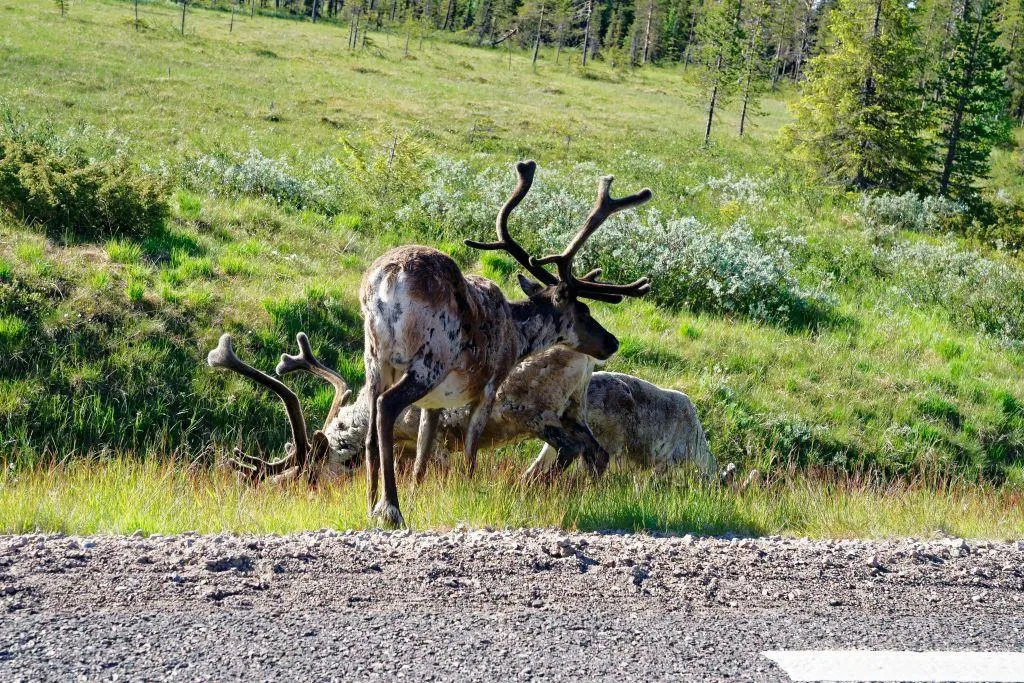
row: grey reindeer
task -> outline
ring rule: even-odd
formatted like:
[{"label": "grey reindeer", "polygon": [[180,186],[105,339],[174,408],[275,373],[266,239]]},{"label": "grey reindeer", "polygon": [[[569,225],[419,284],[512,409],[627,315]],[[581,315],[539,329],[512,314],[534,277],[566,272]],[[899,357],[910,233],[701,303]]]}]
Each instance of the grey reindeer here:
[{"label": "grey reindeer", "polygon": [[[473,275],[464,276],[449,255],[425,246],[403,246],[388,251],[375,261],[364,275],[359,296],[364,320],[364,358],[370,423],[366,443],[367,488],[371,514],[392,527],[405,525],[399,506],[394,464],[395,422],[411,404],[422,408],[417,441],[417,461],[424,461],[432,449],[442,409],[471,407],[464,443],[469,473],[474,471],[481,435],[486,427],[498,390],[513,367],[522,359],[559,344],[602,360],[618,349],[618,340],[592,317],[582,297],[616,304],[628,296],[640,296],[651,289],[647,277],[625,285],[599,282],[600,269],[577,278],[572,271],[575,256],[586,241],[611,215],[649,200],[650,189],[619,199],[610,198],[611,175],[599,180],[597,202],[580,230],[562,253],[534,259],[513,239],[508,230],[507,218],[531,188],[536,166],[531,160],[517,163],[518,184],[496,217],[497,241],[492,243],[466,242],[471,248],[506,251],[540,283],[519,275],[526,300],[509,302],[495,283]],[[383,481],[383,496],[377,501],[379,474]],[[558,276],[544,268],[545,264],[556,264]]]}]

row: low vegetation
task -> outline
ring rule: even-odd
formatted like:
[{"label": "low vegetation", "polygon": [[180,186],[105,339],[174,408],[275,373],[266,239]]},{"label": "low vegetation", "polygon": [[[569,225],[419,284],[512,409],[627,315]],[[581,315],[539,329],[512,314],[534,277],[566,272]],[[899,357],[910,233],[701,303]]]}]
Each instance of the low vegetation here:
[{"label": "low vegetation", "polygon": [[[344,26],[235,15],[189,6],[187,35],[179,35],[180,6],[143,2],[139,31],[130,19],[132,5],[111,0],[77,4],[62,20],[46,0],[29,0],[5,8],[0,139],[0,437],[2,530],[45,528],[76,530],[284,529],[366,523],[360,482],[313,491],[244,488],[206,469],[222,450],[243,442],[249,450],[280,451],[287,430],[277,400],[202,363],[221,331],[233,333],[239,354],[265,370],[306,330],[319,356],[355,386],[362,384],[362,330],[355,297],[362,272],[387,246],[413,241],[435,245],[515,294],[514,263],[463,247],[463,237],[490,237],[497,207],[513,182],[512,160],[534,157],[542,170],[511,226],[538,253],[562,242],[591,204],[597,176],[613,171],[619,192],[653,188],[652,208],[611,220],[580,259],[619,280],[651,272],[656,291],[641,302],[593,308],[623,344],[607,368],[635,374],[693,397],[717,459],[766,472],[773,483],[741,496],[631,474],[532,498],[513,483],[535,444],[502,451],[497,483],[440,477],[411,499],[410,524],[547,524],[822,534],[909,533],[1021,534],[1010,518],[1024,483],[1024,273],[1019,254],[1020,152],[996,148],[984,190],[998,221],[952,200],[924,199],[920,194],[864,194],[825,184],[778,142],[793,94],[788,85],[766,95],[742,138],[724,135],[702,148],[704,116],[693,71],[671,66],[624,70],[598,60],[581,73],[544,47],[535,72],[529,56],[440,41],[406,47],[401,35],[371,32],[372,49],[346,50]],[[315,380],[294,379],[311,424],[323,419],[332,394]],[[738,123],[739,102],[715,114],[723,129]],[[782,480],[778,472],[828,473]]]},{"label": "low vegetation", "polygon": [[[419,490],[402,490],[406,519],[413,530],[429,528],[553,526],[580,531],[612,529],[675,533],[759,535],[781,534],[825,538],[947,535],[1012,539],[1024,536],[1020,492],[961,484],[945,485],[898,482],[885,485],[849,478],[794,476],[738,492],[708,485],[680,473],[669,478],[646,473],[611,472],[599,483],[572,479],[562,485],[538,489],[521,486],[507,460],[485,455],[474,481],[456,473],[432,475]],[[284,533],[323,528],[359,529],[368,526],[362,477],[313,489],[301,484],[252,487],[225,471],[152,460],[117,459],[108,461],[81,460],[19,472],[0,473],[0,533],[17,533],[41,529],[71,534],[116,533],[164,534],[186,532]]]}]

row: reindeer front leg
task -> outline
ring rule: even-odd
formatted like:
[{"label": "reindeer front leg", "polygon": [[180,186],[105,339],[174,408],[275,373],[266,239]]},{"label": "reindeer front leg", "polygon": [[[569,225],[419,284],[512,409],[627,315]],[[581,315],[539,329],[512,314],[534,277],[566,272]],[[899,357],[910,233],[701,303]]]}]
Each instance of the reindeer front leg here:
[{"label": "reindeer front leg", "polygon": [[476,466],[476,459],[479,443],[494,406],[498,383],[493,378],[484,388],[481,400],[472,407],[465,440],[465,450],[467,458],[468,476],[473,477]]}]

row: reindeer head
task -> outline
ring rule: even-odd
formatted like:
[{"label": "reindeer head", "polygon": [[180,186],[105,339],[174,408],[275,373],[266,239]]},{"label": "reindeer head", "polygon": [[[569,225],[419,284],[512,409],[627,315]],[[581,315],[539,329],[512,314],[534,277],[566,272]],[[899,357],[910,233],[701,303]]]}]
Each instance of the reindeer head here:
[{"label": "reindeer head", "polygon": [[[225,333],[220,339],[217,347],[209,352],[207,361],[210,366],[234,371],[271,390],[283,401],[291,430],[292,442],[287,445],[285,456],[276,461],[270,462],[236,449],[231,464],[254,480],[268,479],[289,480],[304,474],[311,484],[315,481],[321,469],[325,468],[332,473],[339,474],[353,469],[347,452],[339,453],[323,429],[318,430],[309,438],[300,403],[295,393],[278,380],[245,363],[235,354],[231,336]],[[299,348],[298,355],[283,354],[275,372],[281,376],[301,369],[318,376],[333,384],[335,395],[324,426],[338,420],[339,413],[345,410],[343,404],[351,394],[344,380],[338,373],[322,364],[315,356],[305,333],[299,332],[296,338]]]},{"label": "reindeer head", "polygon": [[[573,273],[574,258],[590,236],[614,213],[646,202],[652,196],[649,188],[618,200],[609,196],[613,176],[604,176],[598,182],[597,201],[582,227],[562,253],[538,258],[530,256],[508,232],[508,217],[529,191],[536,171],[536,164],[532,161],[523,161],[516,164],[518,180],[517,186],[499,213],[496,222],[498,241],[489,243],[466,240],[468,246],[483,250],[504,250],[540,282],[519,275],[520,287],[537,307],[556,323],[560,343],[600,360],[606,359],[617,351],[618,340],[592,317],[589,308],[579,299],[584,298],[618,304],[627,296],[641,296],[650,290],[649,279],[645,277],[627,285],[600,282],[601,269],[595,269],[578,278]],[[557,276],[543,267],[547,264],[556,264]]]}]

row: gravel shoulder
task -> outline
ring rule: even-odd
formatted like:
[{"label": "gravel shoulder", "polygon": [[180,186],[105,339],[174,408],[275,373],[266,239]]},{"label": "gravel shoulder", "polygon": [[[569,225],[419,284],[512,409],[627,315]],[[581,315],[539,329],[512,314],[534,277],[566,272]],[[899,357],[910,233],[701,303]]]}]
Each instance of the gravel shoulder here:
[{"label": "gravel shoulder", "polygon": [[551,529],[435,533],[322,531],[282,537],[207,536],[135,537],[0,536],[0,680],[32,680],[121,677],[176,680],[289,677],[344,680],[400,676],[421,679],[539,678],[544,679],[717,679],[786,680],[783,674],[758,653],[767,649],[866,648],[905,649],[1024,649],[1024,543],[961,540],[817,541],[784,538],[732,539],[565,533]]}]

